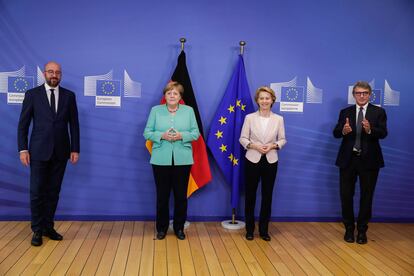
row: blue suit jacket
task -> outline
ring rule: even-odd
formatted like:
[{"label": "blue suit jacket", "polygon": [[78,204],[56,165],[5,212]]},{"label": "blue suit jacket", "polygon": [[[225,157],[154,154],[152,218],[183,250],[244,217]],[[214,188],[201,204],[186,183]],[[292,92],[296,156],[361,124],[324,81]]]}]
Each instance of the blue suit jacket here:
[{"label": "blue suit jacket", "polygon": [[[70,152],[80,152],[80,140],[78,114],[76,102],[76,98],[74,93],[62,87],[59,87],[58,114],[54,115],[50,107],[45,87],[46,86],[42,85],[26,91],[21,112],[18,127],[18,151],[29,150],[31,156],[30,158],[34,160],[44,161],[49,160],[54,151],[57,158],[62,160],[70,158]],[[33,120],[30,142],[28,147],[28,140],[29,126]]]}]

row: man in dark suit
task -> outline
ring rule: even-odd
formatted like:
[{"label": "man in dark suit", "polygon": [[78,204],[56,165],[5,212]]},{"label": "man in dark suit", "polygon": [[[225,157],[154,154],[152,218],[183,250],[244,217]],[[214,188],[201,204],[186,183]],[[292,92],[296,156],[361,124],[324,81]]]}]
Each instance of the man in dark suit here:
[{"label": "man in dark suit", "polygon": [[356,180],[359,178],[360,190],[360,201],[359,212],[357,220],[357,243],[362,244],[367,243],[367,235],[368,223],[372,215],[372,204],[374,192],[380,168],[384,167],[384,161],[379,141],[387,136],[387,118],[385,110],[383,108],[370,104],[369,101],[372,90],[370,86],[367,82],[359,81],[353,86],[353,96],[357,104],[341,110],[337,124],[333,132],[334,138],[342,138],[342,142],[337,157],[336,164],[340,169],[340,191],[343,222],[345,226],[345,231],[344,240],[348,242],[355,242],[354,234],[355,226],[353,200]]},{"label": "man in dark suit", "polygon": [[[59,197],[60,190],[68,158],[73,165],[78,162],[80,148],[78,115],[75,94],[59,85],[61,78],[61,66],[54,62],[48,62],[44,69],[45,84],[27,91],[23,103],[18,126],[18,147],[21,163],[25,166],[30,166],[30,196],[31,218],[31,228],[34,233],[31,242],[32,246],[40,246],[42,242],[42,236],[46,236],[53,240],[62,240],[62,236],[54,230],[54,217]],[[28,140],[29,126],[33,120],[29,147]],[[68,127],[70,131],[69,136]]]}]

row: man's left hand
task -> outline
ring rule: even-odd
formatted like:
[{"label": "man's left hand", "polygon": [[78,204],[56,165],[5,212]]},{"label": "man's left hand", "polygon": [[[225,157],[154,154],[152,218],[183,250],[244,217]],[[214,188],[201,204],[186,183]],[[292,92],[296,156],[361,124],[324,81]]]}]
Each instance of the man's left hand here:
[{"label": "man's left hand", "polygon": [[70,161],[72,164],[76,164],[78,162],[79,158],[79,153],[77,152],[71,152],[70,157]]},{"label": "man's left hand", "polygon": [[369,121],[365,119],[362,120],[362,125],[366,133],[369,134],[371,133],[371,129]]}]

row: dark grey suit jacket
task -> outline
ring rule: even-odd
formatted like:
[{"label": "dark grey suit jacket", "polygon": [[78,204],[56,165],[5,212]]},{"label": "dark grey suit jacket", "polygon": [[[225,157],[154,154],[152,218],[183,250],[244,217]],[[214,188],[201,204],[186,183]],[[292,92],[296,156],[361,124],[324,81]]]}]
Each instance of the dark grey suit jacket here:
[{"label": "dark grey suit jacket", "polygon": [[[371,134],[367,134],[363,129],[361,136],[361,148],[362,146],[361,158],[366,169],[378,169],[385,166],[381,148],[378,140],[387,137],[387,118],[385,110],[383,108],[370,104],[368,104],[365,117],[369,122],[371,126]],[[338,121],[333,131],[334,138],[342,138],[341,144],[335,164],[341,168],[347,167],[350,163],[355,142],[356,136],[356,109],[355,105],[353,105],[344,109],[340,112]],[[341,133],[346,120],[349,117],[350,125],[353,131],[345,136]]]}]

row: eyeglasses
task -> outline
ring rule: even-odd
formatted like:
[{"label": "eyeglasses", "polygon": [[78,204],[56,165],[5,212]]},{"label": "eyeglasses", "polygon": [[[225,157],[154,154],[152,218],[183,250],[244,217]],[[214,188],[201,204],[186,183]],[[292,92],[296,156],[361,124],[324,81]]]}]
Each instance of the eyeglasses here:
[{"label": "eyeglasses", "polygon": [[53,74],[57,75],[61,75],[61,71],[48,70],[45,72],[51,75]]},{"label": "eyeglasses", "polygon": [[364,91],[362,92],[354,92],[353,94],[356,96],[364,96],[364,97],[369,95],[371,93],[368,91]]}]

